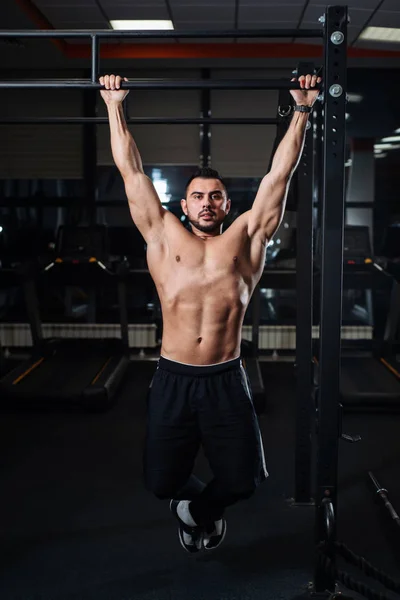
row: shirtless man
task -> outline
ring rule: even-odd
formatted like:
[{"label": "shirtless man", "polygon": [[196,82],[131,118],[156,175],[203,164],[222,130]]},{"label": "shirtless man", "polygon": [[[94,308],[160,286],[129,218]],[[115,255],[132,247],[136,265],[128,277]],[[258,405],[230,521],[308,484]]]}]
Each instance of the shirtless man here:
[{"label": "shirtless man", "polygon": [[[301,156],[309,113],[318,95],[317,91],[310,89],[322,80],[310,75],[298,78],[302,89],[291,91],[296,107],[291,123],[274,156],[270,172],[264,176],[251,209],[238,217],[223,234],[222,225],[231,205],[225,185],[216,171],[205,169],[198,171],[188,183],[181,207],[191,226],[191,232],[186,229],[178,218],[163,208],[151,180],[144,174],[141,157],[124,119],[122,103],[129,90],[120,89],[123,78],[107,74],[99,80],[105,89],[100,92],[108,108],[113,158],[123,178],[132,218],[147,243],[147,263],[161,302],[163,325],[161,355],[150,388],[147,403],[147,427],[144,454],[144,476],[146,487],[161,499],[171,499],[170,507],[178,522],[179,540],[184,549],[193,553],[202,549],[211,550],[220,545],[226,534],[225,508],[252,495],[258,485],[268,476],[257,418],[254,411],[248,377],[240,357],[241,329],[247,306],[264,269],[266,248],[282,219],[290,180]],[[193,464],[201,444],[215,478],[206,486],[192,475]]]}]

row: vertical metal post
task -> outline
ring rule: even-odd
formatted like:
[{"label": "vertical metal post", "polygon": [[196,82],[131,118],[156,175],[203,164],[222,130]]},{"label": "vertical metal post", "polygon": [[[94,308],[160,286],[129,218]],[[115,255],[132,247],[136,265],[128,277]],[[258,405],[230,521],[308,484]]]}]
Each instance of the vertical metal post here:
[{"label": "vertical metal post", "polygon": [[313,132],[310,119],[306,134],[303,154],[297,171],[298,179],[297,238],[296,279],[297,295],[296,330],[296,384],[297,388],[296,417],[295,488],[295,503],[309,503],[311,499],[311,478],[312,434],[313,418],[315,413],[312,394],[313,378],[312,349],[313,297],[313,202],[312,196],[313,180],[312,176],[313,154]]},{"label": "vertical metal post", "polygon": [[[288,90],[279,90],[278,98],[277,117],[278,120],[274,142],[269,161],[268,172],[271,168],[275,153],[279,145],[286,133],[292,117],[292,108],[293,108],[290,94]],[[293,177],[292,183],[289,189],[287,204],[293,204],[290,199],[293,194],[293,184],[295,182]]]},{"label": "vertical metal post", "polygon": [[[343,270],[343,252],[344,192],[346,71],[347,6],[331,6],[326,9],[324,30],[324,147],[322,232],[321,284],[320,349],[319,378],[320,389],[319,398],[319,415],[317,455],[316,520],[316,543],[327,542],[327,552],[334,563],[335,557],[331,542],[336,538],[336,522],[331,523],[331,532],[327,532],[325,503],[330,500],[333,512],[336,516],[339,430],[340,368]],[[332,574],[328,575],[322,567],[322,562],[318,561],[316,565],[314,583],[316,592],[335,591],[335,580]]]},{"label": "vertical metal post", "polygon": [[88,306],[87,313],[86,322],[90,324],[94,324],[96,322],[97,308],[97,291],[94,287],[90,287],[88,293]]},{"label": "vertical metal post", "polygon": [[[200,167],[211,167],[211,126],[205,123],[200,125],[200,142],[201,146],[200,161]],[[209,89],[203,89],[201,92],[201,118],[207,118],[211,117],[211,93]],[[202,79],[210,79],[210,69],[202,69]]]},{"label": "vertical metal post", "polygon": [[126,273],[124,269],[123,272],[119,272],[118,289],[118,297],[120,316],[120,322],[121,338],[124,349],[127,351],[129,350],[128,320],[127,299],[126,280],[125,282]]},{"label": "vertical metal post", "polygon": [[257,358],[259,354],[259,335],[261,312],[261,290],[259,282],[255,288],[252,298],[252,340],[251,351],[253,357]]},{"label": "vertical metal post", "polygon": [[[98,189],[97,188],[97,127],[95,123],[86,122],[83,126],[83,174],[85,190],[87,218],[88,224],[94,224],[96,220],[96,205]],[[97,92],[92,90],[85,90],[83,94],[83,111],[85,117],[96,117],[96,108]]]},{"label": "vertical metal post", "polygon": [[97,81],[99,70],[99,41],[97,35],[92,33],[91,38],[91,81],[95,84]]},{"label": "vertical metal post", "polygon": [[123,101],[122,105],[123,105],[124,116],[126,121],[128,122],[130,118],[129,112],[128,97],[126,97]]},{"label": "vertical metal post", "polygon": [[38,296],[37,295],[35,283],[33,278],[33,274],[30,272],[23,276],[23,288],[26,307],[31,333],[33,348],[36,352],[41,351],[42,347],[43,339],[42,324],[40,316]]},{"label": "vertical metal post", "polygon": [[316,221],[316,227],[317,231],[321,231],[322,201],[322,174],[324,158],[323,133],[323,109],[322,102],[317,102],[314,106],[314,117],[313,121],[314,137],[313,189],[314,206],[317,210]]},{"label": "vertical metal post", "polygon": [[1,338],[0,340],[0,377],[6,372],[5,363],[6,365],[5,355],[1,342]]},{"label": "vertical metal post", "polygon": [[386,322],[384,334],[384,339],[381,350],[381,356],[386,357],[391,357],[394,353],[393,349],[396,342],[396,338],[399,327],[400,319],[400,284],[395,278],[393,280],[390,298],[390,303],[388,316]]},{"label": "vertical metal post", "polygon": [[[88,212],[87,217],[90,225],[96,222],[97,179],[97,129],[96,124],[90,124],[88,123],[84,125],[83,134],[83,147],[84,157],[83,155],[84,166],[83,171],[85,182]],[[99,39],[96,34],[91,34],[91,81],[96,84],[99,74],[100,55],[99,46]],[[84,117],[96,117],[96,105],[97,95],[92,91],[84,91]]]}]

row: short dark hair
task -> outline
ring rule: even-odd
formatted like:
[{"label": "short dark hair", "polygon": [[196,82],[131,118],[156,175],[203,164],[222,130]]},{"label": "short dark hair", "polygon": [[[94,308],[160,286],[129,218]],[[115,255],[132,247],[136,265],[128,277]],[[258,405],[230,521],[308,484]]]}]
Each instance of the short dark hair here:
[{"label": "short dark hair", "polygon": [[189,179],[186,184],[185,191],[185,195],[187,194],[187,190],[192,181],[197,178],[212,179],[216,179],[220,181],[224,187],[227,193],[227,188],[225,182],[217,171],[208,167],[204,167],[198,169]]}]

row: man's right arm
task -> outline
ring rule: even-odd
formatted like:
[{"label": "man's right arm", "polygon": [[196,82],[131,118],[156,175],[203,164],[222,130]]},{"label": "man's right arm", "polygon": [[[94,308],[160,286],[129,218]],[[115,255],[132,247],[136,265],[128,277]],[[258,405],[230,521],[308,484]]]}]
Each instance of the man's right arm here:
[{"label": "man's right arm", "polygon": [[110,128],[112,153],[115,163],[123,178],[132,218],[147,243],[160,238],[164,225],[164,218],[166,211],[162,206],[156,191],[150,179],[144,174],[142,162],[139,151],[126,123],[123,111],[122,102],[127,94],[127,90],[120,89],[121,77],[105,76],[100,78],[100,83],[106,87],[100,92],[107,106]]}]

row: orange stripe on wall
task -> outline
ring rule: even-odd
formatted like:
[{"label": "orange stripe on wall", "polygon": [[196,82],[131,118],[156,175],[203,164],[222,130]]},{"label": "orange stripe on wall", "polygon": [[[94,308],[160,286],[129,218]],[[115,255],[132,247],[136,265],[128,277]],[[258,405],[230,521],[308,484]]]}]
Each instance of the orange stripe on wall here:
[{"label": "orange stripe on wall", "polygon": [[[100,48],[100,58],[141,59],[163,59],[248,58],[302,58],[307,57],[322,58],[322,46],[310,44],[276,43],[261,43],[247,44],[234,43],[228,44],[208,43],[196,44],[192,43],[170,44],[156,44],[152,43],[146,44],[115,44],[103,43]],[[400,57],[400,51],[392,51],[349,47],[347,53],[349,58],[381,58]],[[67,45],[67,56],[71,58],[90,58],[90,45],[73,45]]]},{"label": "orange stripe on wall", "polygon": [[[31,0],[15,0],[17,5],[21,6],[20,7],[37,27],[42,30],[50,30],[54,29],[53,25],[52,25]],[[49,40],[60,50],[65,54],[67,54],[67,44],[64,40],[53,39]]]},{"label": "orange stripe on wall", "polygon": [[[100,58],[143,59],[166,59],[221,58],[276,58],[287,57],[300,58],[304,56],[322,58],[322,47],[315,45],[289,44],[233,44],[204,43],[156,44],[152,43],[146,44],[113,44],[105,43],[100,46]],[[85,44],[68,46],[67,54],[69,58],[90,58],[90,46]]]}]

